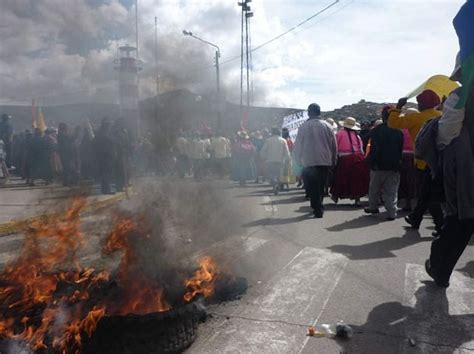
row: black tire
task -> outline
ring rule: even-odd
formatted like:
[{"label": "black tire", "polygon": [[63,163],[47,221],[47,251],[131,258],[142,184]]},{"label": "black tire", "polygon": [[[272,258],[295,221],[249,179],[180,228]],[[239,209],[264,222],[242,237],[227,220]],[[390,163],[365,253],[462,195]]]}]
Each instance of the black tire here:
[{"label": "black tire", "polygon": [[192,303],[183,307],[166,312],[143,315],[134,315],[105,317],[101,319],[96,330],[84,349],[84,353],[105,354],[127,353],[134,354],[180,353],[190,346],[195,340],[199,323],[204,321],[206,316],[204,308],[198,304]]}]

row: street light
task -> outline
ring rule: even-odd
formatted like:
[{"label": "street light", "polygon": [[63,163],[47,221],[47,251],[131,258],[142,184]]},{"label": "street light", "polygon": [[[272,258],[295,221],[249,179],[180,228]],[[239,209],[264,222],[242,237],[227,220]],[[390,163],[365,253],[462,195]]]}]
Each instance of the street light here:
[{"label": "street light", "polygon": [[191,31],[183,30],[183,32],[182,32],[184,36],[188,36],[196,39],[215,48],[216,48],[215,58],[216,74],[216,87],[217,91],[218,107],[218,119],[217,124],[219,129],[221,128],[221,124],[220,103],[220,71],[219,67],[220,49],[216,44],[212,43],[194,35]]}]

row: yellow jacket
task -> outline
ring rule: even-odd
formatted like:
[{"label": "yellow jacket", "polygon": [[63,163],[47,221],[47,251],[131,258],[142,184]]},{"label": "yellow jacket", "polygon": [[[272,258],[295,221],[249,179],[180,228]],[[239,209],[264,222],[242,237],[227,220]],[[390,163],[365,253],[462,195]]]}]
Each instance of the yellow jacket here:
[{"label": "yellow jacket", "polygon": [[[441,116],[441,112],[435,109],[428,109],[421,112],[410,112],[402,116],[401,110],[397,109],[394,109],[389,112],[388,126],[392,128],[403,129],[408,129],[411,138],[414,144],[418,134],[422,127],[427,121],[437,117]],[[417,159],[415,159],[415,167],[422,170],[426,169],[427,165],[425,161]]]}]

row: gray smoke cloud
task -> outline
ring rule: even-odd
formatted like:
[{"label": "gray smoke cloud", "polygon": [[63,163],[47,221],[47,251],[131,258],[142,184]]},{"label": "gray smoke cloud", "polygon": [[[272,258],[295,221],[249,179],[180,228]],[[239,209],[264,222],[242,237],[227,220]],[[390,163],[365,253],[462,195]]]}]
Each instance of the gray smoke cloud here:
[{"label": "gray smoke cloud", "polygon": [[[2,0],[0,4],[0,40],[2,44],[0,55],[0,100],[4,103],[27,103],[33,98],[39,98],[39,104],[57,104],[89,101],[104,102],[117,102],[116,73],[112,65],[117,53],[115,45],[134,44],[135,29],[133,1],[125,0]],[[140,7],[139,28],[140,56],[144,63],[144,69],[141,75],[142,98],[155,95],[155,71],[154,15],[158,16],[159,27],[158,48],[158,69],[162,89],[187,88],[203,94],[209,94],[215,92],[215,70],[212,66],[214,54],[213,48],[188,37],[184,37],[181,32],[185,28],[219,43],[225,43],[232,53],[240,53],[240,18],[236,4],[218,2],[207,7],[185,2],[175,3],[142,0]],[[240,78],[235,72],[224,66],[222,70],[222,87],[228,91],[229,98],[236,98]],[[235,45],[228,46],[229,38],[235,38]]]}]

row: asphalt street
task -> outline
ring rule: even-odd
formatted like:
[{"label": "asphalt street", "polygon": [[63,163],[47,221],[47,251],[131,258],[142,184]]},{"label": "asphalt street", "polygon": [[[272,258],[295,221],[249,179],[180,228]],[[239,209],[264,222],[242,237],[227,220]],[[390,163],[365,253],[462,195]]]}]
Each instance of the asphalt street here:
[{"label": "asphalt street", "polygon": [[[251,286],[249,292],[239,301],[211,307],[213,318],[201,327],[198,339],[187,352],[194,353],[468,353],[474,352],[474,248],[470,245],[458,264],[449,289],[443,290],[436,287],[425,273],[423,265],[429,254],[433,225],[429,218],[425,219],[419,231],[406,228],[402,213],[397,221],[386,221],[386,215],[366,216],[361,208],[354,208],[349,201],[335,204],[326,197],[326,212],[323,219],[312,219],[309,205],[300,189],[273,196],[269,187],[261,185],[250,185],[244,188],[235,187],[231,193],[241,206],[240,210],[246,217],[243,227],[242,243],[231,256],[241,275],[247,277]],[[310,325],[333,324],[341,321],[350,324],[355,332],[351,340],[308,337],[307,330]]]},{"label": "asphalt street", "polygon": [[[348,200],[335,204],[326,197],[326,212],[323,219],[312,219],[309,204],[301,190],[292,190],[273,197],[270,187],[260,184],[241,187],[225,182],[218,186],[231,204],[237,204],[235,217],[240,223],[240,233],[229,235],[201,250],[196,256],[204,254],[211,250],[227,260],[237,275],[247,278],[250,286],[247,293],[239,300],[208,307],[211,316],[207,322],[200,326],[197,341],[188,349],[188,353],[474,353],[474,249],[471,243],[459,263],[448,290],[438,289],[424,272],[423,265],[429,253],[433,226],[429,218],[425,219],[419,231],[406,228],[402,213],[396,221],[387,221],[384,213],[374,216],[366,216],[361,208],[354,208]],[[306,336],[310,325],[334,324],[342,320],[353,327],[354,333],[350,340],[342,340]],[[80,256],[83,263],[100,263],[100,218],[93,215],[86,218],[91,231],[87,249]],[[0,265],[13,258],[21,245],[21,235],[0,236]]]}]

